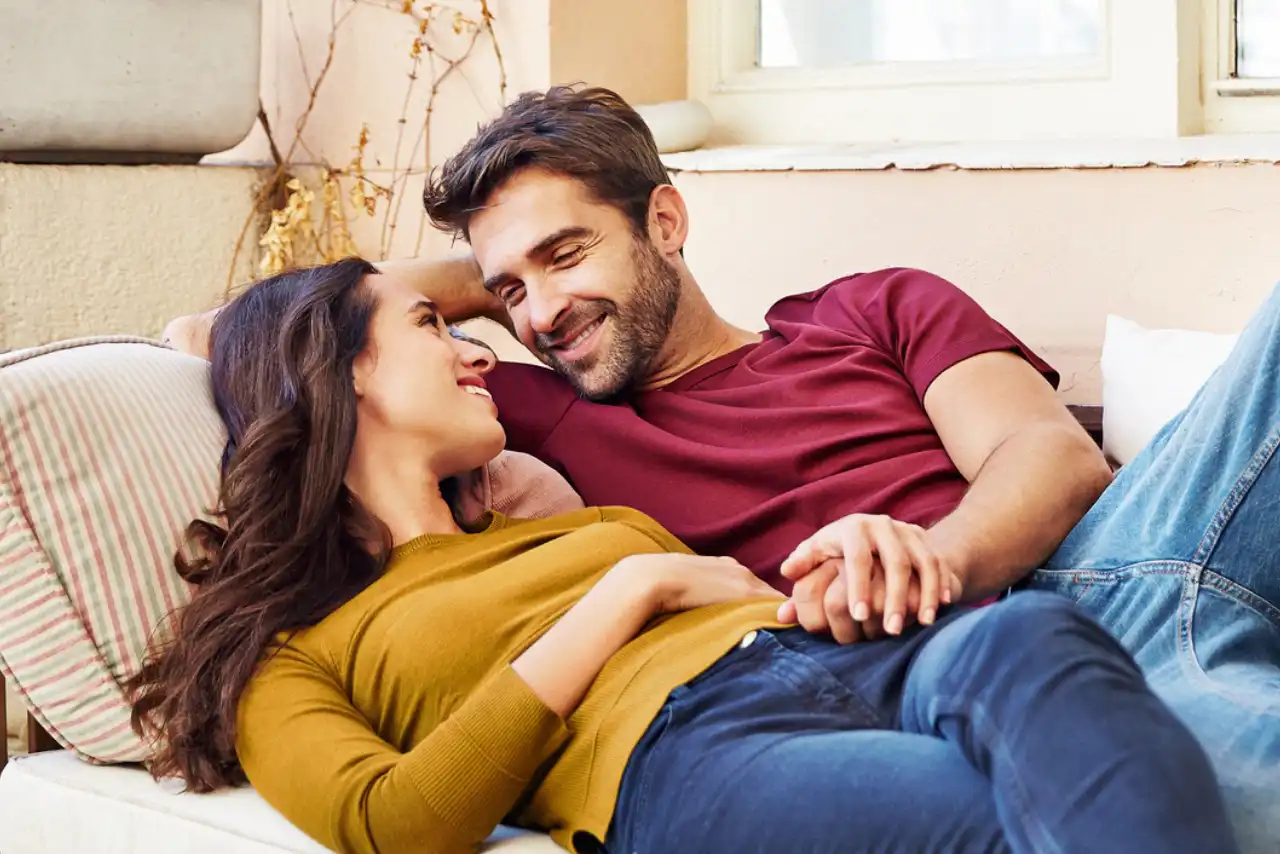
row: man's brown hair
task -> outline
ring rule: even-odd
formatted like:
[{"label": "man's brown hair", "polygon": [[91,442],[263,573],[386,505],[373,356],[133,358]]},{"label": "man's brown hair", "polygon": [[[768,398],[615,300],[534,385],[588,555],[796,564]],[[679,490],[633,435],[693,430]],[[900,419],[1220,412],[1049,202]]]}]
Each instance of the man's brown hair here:
[{"label": "man's brown hair", "polygon": [[436,227],[469,238],[470,218],[484,207],[494,191],[517,172],[526,168],[540,168],[581,181],[598,200],[620,209],[639,233],[646,228],[650,195],[655,187],[671,182],[649,128],[638,113],[616,93],[601,87],[580,89],[560,85],[544,92],[524,92],[442,166],[423,191],[426,212]]}]

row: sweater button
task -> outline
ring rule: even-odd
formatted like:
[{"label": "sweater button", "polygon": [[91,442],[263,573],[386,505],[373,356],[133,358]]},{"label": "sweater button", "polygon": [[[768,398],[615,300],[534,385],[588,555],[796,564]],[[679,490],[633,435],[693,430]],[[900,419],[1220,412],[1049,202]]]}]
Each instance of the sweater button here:
[{"label": "sweater button", "polygon": [[758,632],[754,630],[747,633],[741,640],[738,645],[739,649],[744,649],[752,645],[758,636]]}]

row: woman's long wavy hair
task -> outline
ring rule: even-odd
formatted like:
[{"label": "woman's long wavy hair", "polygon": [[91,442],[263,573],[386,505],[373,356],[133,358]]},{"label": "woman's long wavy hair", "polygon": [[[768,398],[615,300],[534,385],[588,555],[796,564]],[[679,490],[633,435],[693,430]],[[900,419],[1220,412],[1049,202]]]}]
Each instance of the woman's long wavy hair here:
[{"label": "woman's long wavy hair", "polygon": [[320,267],[281,274],[253,285],[224,308],[214,322],[210,342],[214,401],[228,432],[217,511],[226,527],[196,519],[186,531],[200,557],[175,560],[180,576],[195,586],[191,602],[174,613],[154,638],[142,669],[128,683],[134,730],[153,743],[152,776],[181,778],[190,791],[205,792],[246,782],[235,750],[237,705],[247,684],[277,635],[316,624],[380,576],[390,544],[386,528],[363,508],[343,483],[356,433],[356,400],[352,377],[353,362],[366,346],[375,301],[362,280],[378,271],[364,260],[349,259]]}]

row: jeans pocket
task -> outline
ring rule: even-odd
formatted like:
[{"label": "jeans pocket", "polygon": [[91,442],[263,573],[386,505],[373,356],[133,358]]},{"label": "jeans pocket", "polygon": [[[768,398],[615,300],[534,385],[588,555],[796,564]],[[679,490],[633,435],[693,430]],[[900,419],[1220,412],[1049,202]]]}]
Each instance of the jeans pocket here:
[{"label": "jeans pocket", "polygon": [[1101,580],[1099,572],[1073,569],[1040,569],[1033,573],[1021,587],[1027,589],[1047,591],[1063,596],[1077,603],[1081,602],[1094,584]]}]

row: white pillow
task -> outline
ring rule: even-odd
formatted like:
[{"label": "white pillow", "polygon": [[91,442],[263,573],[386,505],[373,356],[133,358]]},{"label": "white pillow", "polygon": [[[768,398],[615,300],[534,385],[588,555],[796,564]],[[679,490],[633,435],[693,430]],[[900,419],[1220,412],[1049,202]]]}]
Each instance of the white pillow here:
[{"label": "white pillow", "polygon": [[1238,339],[1238,334],[1221,334],[1179,329],[1149,329],[1122,317],[1108,315],[1101,358],[1103,389],[1103,451],[1121,465],[1129,463],[1164,425],[1188,405],[1198,390],[1225,360]]}]

